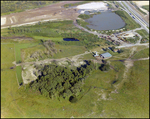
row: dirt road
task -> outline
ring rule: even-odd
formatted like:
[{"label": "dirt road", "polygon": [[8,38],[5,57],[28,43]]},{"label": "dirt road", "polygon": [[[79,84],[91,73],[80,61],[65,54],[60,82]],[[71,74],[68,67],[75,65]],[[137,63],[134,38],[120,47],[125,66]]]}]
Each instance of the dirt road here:
[{"label": "dirt road", "polygon": [[67,57],[66,57],[58,59],[47,59],[38,61],[28,62],[18,64],[14,63],[12,64],[15,64],[17,66],[24,65],[35,64],[35,63],[39,64],[42,63],[40,64],[44,63],[42,64],[54,61],[59,61],[60,62],[68,60],[71,61],[76,62],[79,57],[83,55],[91,53],[92,52],[88,52],[86,51],[85,53],[76,55],[74,56],[69,57],[71,58]]},{"label": "dirt road", "polygon": [[79,15],[77,11],[79,11],[72,8],[68,8],[68,9],[61,7],[64,5],[70,3],[83,2],[81,1],[63,1],[61,2],[47,6],[40,8],[38,8],[22,12],[17,13],[13,13],[9,15],[7,15],[1,16],[1,20],[3,17],[3,22],[4,20],[6,21],[2,24],[1,25],[1,29],[7,27],[11,25],[11,26],[24,25],[28,23],[29,25],[29,23],[33,24],[41,20],[52,20],[63,19],[61,20],[69,19],[73,20],[77,18],[78,14]]}]

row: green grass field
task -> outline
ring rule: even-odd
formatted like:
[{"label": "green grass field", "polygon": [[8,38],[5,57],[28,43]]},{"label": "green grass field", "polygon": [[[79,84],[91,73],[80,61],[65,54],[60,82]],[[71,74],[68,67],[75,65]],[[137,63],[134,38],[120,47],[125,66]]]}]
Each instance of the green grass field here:
[{"label": "green grass field", "polygon": [[141,43],[144,43],[149,42],[149,34],[143,29],[141,30],[137,30],[136,32],[140,34],[142,37]]},{"label": "green grass field", "polygon": [[85,47],[81,46],[67,46],[57,45],[56,43],[55,47],[58,49],[61,49],[63,51],[61,52],[60,52],[54,55],[53,58],[59,58],[68,57],[80,54],[85,53],[83,52],[87,51]]},{"label": "green grass field", "polygon": [[63,41],[63,38],[61,37],[56,38],[50,37],[37,36],[33,36],[31,37],[37,40],[42,40],[40,39],[45,40],[60,41]]},{"label": "green grass field", "polygon": [[90,54],[86,54],[79,58],[80,59],[85,60],[90,59],[94,59],[96,58],[92,55],[94,54],[88,53]]},{"label": "green grass field", "polygon": [[15,49],[14,44],[1,44],[1,55],[2,59],[1,57],[1,62],[7,64],[5,63],[10,63],[12,60],[12,62],[15,61],[14,52],[14,47]]},{"label": "green grass field", "polygon": [[142,6],[142,8],[147,9],[145,10],[149,11],[149,5],[144,5],[146,6]]},{"label": "green grass field", "polygon": [[17,77],[19,85],[20,84],[24,83],[23,82],[22,75],[22,67],[21,66],[17,66],[16,69]]},{"label": "green grass field", "polygon": [[[55,37],[54,39],[51,37],[39,35],[39,36],[34,34],[34,36],[35,40],[28,41],[24,40],[20,41],[15,41],[11,39],[5,40],[3,39],[1,43],[1,113],[1,117],[12,118],[40,118],[38,117],[47,118],[61,117],[67,118],[76,117],[80,118],[84,117],[97,118],[133,118],[148,118],[149,116],[149,60],[143,61],[136,61],[127,74],[128,80],[124,84],[118,91],[118,93],[111,93],[111,91],[115,90],[115,85],[120,83],[123,79],[123,76],[125,69],[123,62],[112,60],[117,60],[125,58],[128,58],[131,51],[130,48],[124,49],[124,52],[119,54],[109,51],[113,56],[113,57],[107,60],[114,69],[110,69],[106,72],[99,70],[100,64],[96,64],[97,70],[93,70],[89,76],[84,80],[84,84],[83,88],[84,90],[83,94],[78,98],[79,100],[75,103],[70,103],[68,100],[60,99],[60,102],[56,99],[51,100],[43,96],[37,92],[33,92],[31,89],[27,89],[25,85],[19,88],[18,83],[22,82],[21,73],[21,65],[13,69],[9,68],[15,65],[11,63],[20,60],[24,62],[28,55],[36,51],[41,50],[41,51],[46,49],[43,45],[39,45],[39,39],[49,40],[47,39],[62,41],[61,37]],[[59,58],[68,57],[84,53],[87,49],[83,46],[73,45],[74,44],[68,45],[64,45],[67,41],[63,44],[59,44],[55,43],[55,48],[59,51],[52,58]],[[148,48],[137,52],[133,58],[138,57],[146,57],[149,53]],[[81,59],[91,59],[94,57],[90,54],[86,54]],[[92,51],[96,50],[101,53],[106,51],[101,51],[101,47],[93,47]],[[59,27],[58,26],[66,28],[65,26],[61,26],[62,24],[56,22],[55,27]],[[39,27],[38,25],[30,28],[34,31],[34,27]],[[4,29],[3,35],[7,35],[6,34]],[[59,52],[60,48],[63,52]],[[104,46],[106,44],[99,44]],[[138,46],[141,48],[144,46]],[[32,36],[32,33],[29,34]],[[114,81],[118,81],[114,83]]]},{"label": "green grass field", "polygon": [[[69,57],[80,54],[85,53],[83,52],[87,51],[85,47],[83,46],[76,46],[70,45],[72,46],[55,44],[54,48],[57,49],[57,53],[55,54],[52,55],[54,56],[49,56],[43,53],[45,52],[42,51],[47,51],[47,49],[42,45],[38,45],[34,47],[23,48],[21,51],[23,59],[21,60],[24,62],[26,62],[29,61],[27,62],[34,61],[36,60],[34,59],[29,58],[30,55],[36,52],[39,52],[43,58],[40,58],[39,56],[39,60],[43,60],[48,58],[51,59],[56,59],[60,58]],[[61,49],[61,53],[60,51]],[[19,56],[21,56],[20,54]]]},{"label": "green grass field", "polygon": [[38,45],[38,43],[31,43],[33,44],[29,43],[27,44],[15,44],[15,52],[16,58],[16,62],[22,61],[21,54],[21,49],[31,47]]},{"label": "green grass field", "polygon": [[143,14],[145,15],[148,14],[143,11],[138,7],[136,8]]},{"label": "green grass field", "polygon": [[[31,92],[31,90],[27,90],[22,86],[19,90],[18,87],[16,71],[21,69],[8,69],[4,71],[1,71],[2,76],[1,77],[1,81],[2,85],[1,87],[2,91],[1,96],[1,101],[2,105],[1,106],[2,116],[10,118],[13,117],[53,117],[69,117],[67,118],[74,117],[92,117],[90,118],[99,117],[112,117],[116,118],[127,117],[148,117],[149,112],[148,110],[149,100],[148,96],[149,90],[148,81],[149,83],[148,77],[149,61],[139,61],[135,62],[133,67],[130,69],[128,74],[129,80],[118,92],[120,93],[110,93],[114,88],[112,83],[115,79],[119,81],[117,83],[121,82],[124,71],[124,66],[122,62],[117,62],[115,61],[110,63],[118,72],[111,69],[107,72],[103,72],[99,70],[94,71],[89,75],[85,81],[84,89],[86,93],[84,95],[78,102],[73,104],[66,100],[61,99],[61,101],[48,99],[35,92]],[[14,61],[15,57],[14,55],[10,56],[12,60],[6,61],[10,66],[2,65],[2,68],[10,67],[12,61]],[[5,63],[5,56],[7,53],[2,54],[2,60],[1,64]],[[2,44],[2,51],[4,52],[8,50],[9,48],[4,47],[4,44]],[[103,95],[101,94],[106,94],[107,99],[112,99],[110,100],[106,100],[102,99]],[[12,47],[11,43],[8,47]]]},{"label": "green grass field", "polygon": [[149,57],[149,48],[145,48],[147,49],[144,49],[136,53],[132,58],[133,59],[145,58]]},{"label": "green grass field", "polygon": [[121,17],[124,21],[126,24],[125,28],[127,29],[125,30],[130,30],[133,29],[138,28],[141,26],[133,20],[129,15],[129,13],[128,15],[125,11],[121,11],[119,10],[114,12]]}]

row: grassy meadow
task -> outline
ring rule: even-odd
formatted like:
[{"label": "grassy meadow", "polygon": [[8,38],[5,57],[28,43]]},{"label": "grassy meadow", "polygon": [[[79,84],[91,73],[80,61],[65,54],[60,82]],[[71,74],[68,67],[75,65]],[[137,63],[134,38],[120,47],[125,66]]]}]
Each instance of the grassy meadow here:
[{"label": "grassy meadow", "polygon": [[[132,118],[143,117],[147,118],[149,114],[148,107],[149,109],[148,91],[149,93],[148,87],[149,89],[148,82],[148,64],[147,66],[148,61],[138,61],[134,63],[135,67],[132,67],[130,71],[129,80],[132,83],[126,83],[118,92],[120,93],[109,93],[114,89],[112,83],[120,74],[120,79],[122,81],[121,76],[124,70],[123,64],[119,63],[114,63],[117,67],[122,69],[118,73],[113,70],[109,70],[108,72],[103,72],[99,70],[93,72],[85,81],[84,90],[85,88],[86,92],[83,97],[76,103],[70,103],[69,101],[62,99],[61,101],[55,100],[50,100],[44,97],[37,93],[30,90],[25,90],[25,86],[18,89],[18,84],[17,86],[15,71],[7,71],[2,73],[2,79],[8,79],[6,84],[6,80],[2,80],[2,92],[6,92],[2,94],[2,111],[3,116],[8,117],[35,117],[33,118],[40,117],[73,117],[92,117],[90,118],[99,117],[107,117],[116,118],[127,117]],[[104,92],[107,98],[108,99],[102,98]],[[10,73],[12,78],[8,78],[8,73]],[[143,68],[141,70],[141,64]],[[144,78],[138,78],[142,76]],[[6,89],[7,86],[7,91]]]},{"label": "grassy meadow", "polygon": [[127,30],[136,29],[134,28],[138,28],[141,26],[133,20],[129,15],[129,13],[128,15],[125,11],[121,11],[119,10],[114,12],[121,17],[124,21],[126,24],[125,29]]},{"label": "grassy meadow", "polygon": [[26,48],[32,47],[38,45],[38,43],[33,44],[35,43],[30,44],[32,43],[26,43],[28,44],[24,43],[26,44],[15,44],[15,48],[16,60],[17,64],[20,60],[22,63],[21,50],[21,49]]},{"label": "grassy meadow", "polygon": [[[40,118],[38,117],[47,118],[62,117],[67,118],[76,117],[80,118],[84,117],[97,118],[136,118],[140,117],[147,118],[149,117],[149,71],[149,61],[138,61],[134,62],[134,66],[130,68],[127,74],[128,78],[121,88],[117,92],[119,93],[114,93],[115,87],[116,84],[120,84],[122,82],[125,69],[123,62],[112,60],[119,60],[124,58],[128,58],[131,51],[130,48],[126,48],[123,53],[118,54],[108,50],[113,56],[113,57],[107,60],[113,68],[110,68],[107,72],[99,70],[100,64],[96,64],[97,70],[93,69],[93,72],[84,79],[83,84],[83,90],[84,90],[76,103],[72,103],[67,100],[63,99],[58,100],[54,99],[51,100],[32,90],[28,88],[25,84],[19,88],[18,82],[22,83],[21,72],[22,67],[18,66],[13,69],[9,68],[15,65],[11,63],[15,61],[20,62],[18,61],[27,62],[28,56],[37,51],[43,51],[47,49],[41,44],[41,39],[46,40],[50,39],[55,42],[55,47],[58,52],[51,57],[48,58],[59,58],[68,57],[84,53],[87,49],[85,46],[86,42],[90,44],[88,45],[99,44],[103,47],[94,46],[91,50],[94,51],[96,50],[101,53],[106,52],[101,50],[101,48],[106,47],[104,41],[86,33],[81,31],[76,28],[72,27],[72,22],[54,22],[53,25],[49,23],[38,24],[34,26],[26,26],[10,29],[14,32],[13,36],[20,35],[30,36],[34,39],[30,41],[26,40],[2,39],[1,42],[1,113],[1,117],[14,118]],[[65,37],[74,37],[67,34],[76,33],[77,37],[81,38],[78,40],[84,41],[85,44],[83,46],[82,42],[74,42],[60,41]],[[135,54],[134,58],[139,56],[144,57],[148,55],[149,53],[147,49],[145,49],[140,51]],[[93,59],[93,56],[91,54],[87,54],[83,56],[82,55],[81,59]],[[6,37],[8,33],[9,29],[2,29],[2,35]],[[49,31],[46,31],[51,28],[49,27],[53,28]],[[33,31],[28,33],[28,30]],[[43,54],[43,59],[46,58]],[[66,30],[67,26],[69,28]]]},{"label": "grassy meadow", "polygon": [[142,6],[142,8],[147,9],[145,10],[149,11],[149,5],[144,5],[146,6]]},{"label": "grassy meadow", "polygon": [[17,66],[16,69],[17,76],[18,82],[19,84],[23,84],[22,73],[22,67],[21,66]]},{"label": "grassy meadow", "polygon": [[140,52],[135,53],[133,57],[131,58],[134,59],[145,58],[149,57],[149,48],[145,48],[145,49],[138,51]]},{"label": "grassy meadow", "polygon": [[141,43],[144,43],[149,42],[149,34],[143,29],[141,30],[137,30],[136,32],[140,34],[142,36]]}]

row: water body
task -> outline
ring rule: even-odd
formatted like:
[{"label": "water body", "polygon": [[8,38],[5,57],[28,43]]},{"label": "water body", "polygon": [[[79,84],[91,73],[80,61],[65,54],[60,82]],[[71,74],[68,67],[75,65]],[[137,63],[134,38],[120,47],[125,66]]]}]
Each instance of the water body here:
[{"label": "water body", "polygon": [[72,38],[63,38],[64,41],[80,41],[78,39]]},{"label": "water body", "polygon": [[119,29],[125,26],[125,22],[121,19],[121,17],[114,13],[110,11],[104,11],[106,12],[101,12],[101,14],[94,15],[92,16],[94,17],[84,20],[90,24],[91,25],[87,25],[87,27],[91,28],[89,29],[100,30],[114,30]]}]

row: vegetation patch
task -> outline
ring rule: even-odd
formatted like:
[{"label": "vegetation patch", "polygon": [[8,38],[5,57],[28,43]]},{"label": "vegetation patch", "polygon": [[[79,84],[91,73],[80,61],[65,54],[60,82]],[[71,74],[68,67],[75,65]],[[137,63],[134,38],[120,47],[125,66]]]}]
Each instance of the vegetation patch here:
[{"label": "vegetation patch", "polygon": [[2,1],[1,4],[1,15],[6,15],[12,13],[18,12],[22,12],[26,10],[37,8],[43,7],[44,6],[49,5],[53,3],[55,3],[58,1]]},{"label": "vegetation patch", "polygon": [[16,68],[17,78],[19,85],[22,85],[23,84],[22,73],[22,67],[21,66],[17,66]]},{"label": "vegetation patch", "polygon": [[[43,43],[39,45],[37,45],[33,47],[24,48],[21,50],[21,54],[23,59],[22,60],[23,62],[27,62],[39,60],[43,60],[49,58],[56,59],[60,58],[69,57],[80,54],[81,54],[88,50],[83,46],[71,45],[72,46],[66,45],[56,44],[52,42],[53,46],[47,43],[50,41],[48,40],[44,41],[43,42]],[[63,41],[66,42],[68,41]],[[71,40],[70,42],[72,42]]]},{"label": "vegetation patch", "polygon": [[145,58],[149,57],[149,48],[145,48],[147,49],[144,49],[136,53],[132,58],[132,59]]},{"label": "vegetation patch", "polygon": [[[88,62],[88,65],[82,66],[84,67],[79,67],[75,70],[70,70],[70,69],[59,66],[51,65],[45,65],[42,69],[43,69],[40,76],[39,76],[37,80],[29,84],[31,85],[29,85],[32,89],[33,90],[38,91],[43,95],[47,97],[52,99],[54,98],[58,98],[62,97],[65,99],[69,99],[67,100],[73,101],[73,98],[79,95],[79,94],[82,90],[81,85],[82,87],[82,82],[83,78],[91,72],[94,67],[94,65],[92,62]],[[41,68],[37,67],[39,71]]]},{"label": "vegetation patch", "polygon": [[95,15],[97,14],[101,14],[101,12],[97,12],[89,15],[85,14],[81,14],[77,17],[84,19],[88,19],[91,18]]},{"label": "vegetation patch", "polygon": [[142,36],[141,43],[144,43],[149,42],[149,34],[143,29],[141,30],[137,30],[136,32],[140,34]]},{"label": "vegetation patch", "polygon": [[144,5],[146,6],[142,6],[142,8],[147,9],[145,10],[149,11],[149,5]]},{"label": "vegetation patch", "polygon": [[62,37],[58,37],[54,38],[55,37],[50,37],[38,36],[33,36],[31,37],[37,40],[50,40],[55,42],[56,41],[63,41],[63,38]]},{"label": "vegetation patch", "polygon": [[38,43],[32,43],[34,44],[28,43],[26,44],[15,44],[15,53],[16,59],[16,63],[21,63],[22,62],[21,53],[21,49],[31,47],[38,45]]},{"label": "vegetation patch", "polygon": [[84,2],[73,3],[69,4],[65,4],[64,7],[66,8],[75,6],[87,3],[91,2],[93,1],[82,1]]},{"label": "vegetation patch", "polygon": [[119,10],[114,12],[121,17],[124,21],[126,23],[125,28],[127,30],[136,29],[134,28],[138,28],[141,26],[133,20],[125,11],[121,11]]},{"label": "vegetation patch", "polygon": [[89,30],[90,30],[90,28],[86,26],[91,24],[88,24],[90,23],[83,21],[85,20],[76,19],[78,20],[76,20],[79,25]]},{"label": "vegetation patch", "polygon": [[10,43],[6,44],[1,44],[1,63],[9,63],[15,61],[14,52],[14,44],[8,44]]},{"label": "vegetation patch", "polygon": [[139,39],[139,37],[137,36],[132,36],[134,37],[125,38],[125,41],[131,43],[136,43]]},{"label": "vegetation patch", "polygon": [[[73,25],[73,21],[69,20],[64,20],[66,21],[50,21],[41,23],[39,22],[38,24],[29,26],[25,26],[9,28],[8,31],[8,35],[22,35],[35,38],[42,40],[42,38],[46,40],[47,40],[47,37],[51,38],[53,41],[54,42],[63,45],[61,44],[70,45],[80,45],[85,46],[89,48],[95,47],[96,42],[97,43],[101,43],[102,41],[102,39],[95,35],[91,34],[88,33],[77,28]],[[78,42],[74,41],[69,42],[63,41],[57,38],[74,38],[79,40]]]}]

